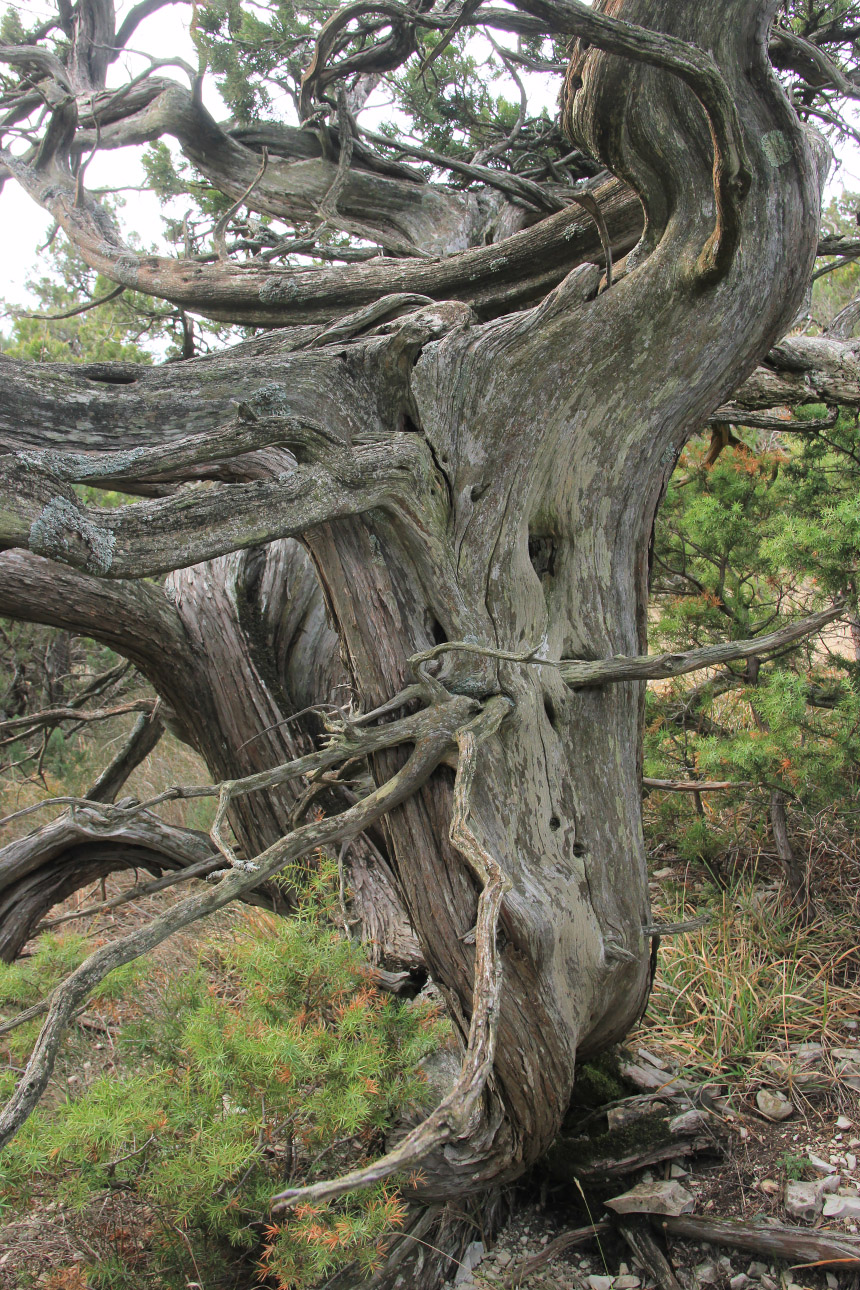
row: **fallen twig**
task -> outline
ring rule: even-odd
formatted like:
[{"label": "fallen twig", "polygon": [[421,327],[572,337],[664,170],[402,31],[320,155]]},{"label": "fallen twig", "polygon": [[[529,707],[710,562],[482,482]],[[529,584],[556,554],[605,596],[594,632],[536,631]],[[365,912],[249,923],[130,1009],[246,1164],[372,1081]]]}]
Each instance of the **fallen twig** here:
[{"label": "fallen twig", "polygon": [[570,1248],[586,1244],[608,1231],[610,1227],[609,1221],[602,1221],[561,1234],[537,1254],[518,1264],[502,1283],[506,1290],[517,1290],[526,1278],[548,1262]]}]

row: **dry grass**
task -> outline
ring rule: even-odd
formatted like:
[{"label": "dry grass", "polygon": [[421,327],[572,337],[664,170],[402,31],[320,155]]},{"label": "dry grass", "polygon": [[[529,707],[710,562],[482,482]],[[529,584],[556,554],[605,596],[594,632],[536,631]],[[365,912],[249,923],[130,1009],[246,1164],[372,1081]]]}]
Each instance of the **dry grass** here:
[{"label": "dry grass", "polygon": [[[80,731],[63,744],[61,759],[53,759],[44,766],[41,774],[10,772],[0,778],[0,817],[56,796],[83,796],[126,739],[131,728],[131,721],[126,717],[109,720],[94,731]],[[121,796],[133,796],[143,800],[175,784],[210,782],[210,775],[202,758],[172,735],[166,732],[156,748],[132,774],[121,792]],[[166,803],[160,810],[162,817],[171,824],[208,830],[214,817],[215,803],[210,798]],[[55,819],[63,808],[46,807],[0,828],[0,847]]]},{"label": "dry grass", "polygon": [[656,921],[677,922],[709,912],[712,922],[698,931],[668,938],[661,943],[658,968],[647,1016],[637,1038],[660,1050],[680,1067],[748,1086],[761,1084],[768,1056],[800,1044],[845,1045],[851,1033],[845,1023],[860,1019],[860,950],[857,933],[860,911],[856,859],[828,852],[820,859],[815,886],[820,914],[808,925],[789,907],[781,881],[765,881],[754,871],[727,892],[717,892],[693,881],[682,869],[652,892]]}]

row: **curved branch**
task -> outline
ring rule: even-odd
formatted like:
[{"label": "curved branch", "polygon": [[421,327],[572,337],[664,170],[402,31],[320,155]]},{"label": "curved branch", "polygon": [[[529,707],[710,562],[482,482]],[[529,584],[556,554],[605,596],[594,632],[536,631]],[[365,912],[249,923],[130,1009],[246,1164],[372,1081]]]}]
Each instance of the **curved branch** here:
[{"label": "curved branch", "polygon": [[145,811],[118,825],[106,824],[101,810],[92,805],[77,808],[72,815],[67,815],[0,849],[0,958],[8,962],[15,958],[48,911],[75,891],[115,871],[138,867],[160,876],[165,869],[177,870],[206,863],[211,871],[221,862],[204,833],[169,825]]},{"label": "curved branch", "polygon": [[[498,243],[460,251],[440,261],[403,262],[380,259],[326,269],[276,269],[260,263],[216,265],[142,254],[125,245],[111,217],[89,197],[76,206],[74,185],[60,174],[47,183],[33,167],[4,151],[0,157],[27,193],[51,214],[90,266],[118,284],[162,298],[217,320],[256,325],[327,322],[391,293],[410,292],[442,299],[463,299],[489,317],[524,305],[541,296],[583,260],[600,260],[600,244],[589,215],[570,207]],[[626,186],[613,180],[594,193],[601,204],[617,259],[636,244],[642,227],[641,205]]]},{"label": "curved branch", "polygon": [[66,1029],[78,1006],[110,971],[147,953],[175,932],[215,912],[310,851],[356,834],[414,794],[434,771],[472,706],[469,700],[455,697],[439,714],[436,729],[418,744],[404,767],[379,788],[341,814],[299,828],[257,857],[254,873],[231,869],[211,891],[190,897],[131,934],[96,951],[52,993],[49,1012],[30,1059],[14,1093],[0,1115],[0,1148],[8,1142],[28,1119],[46,1088]]},{"label": "curved branch", "polygon": [[220,555],[301,533],[338,516],[352,515],[389,504],[417,490],[435,470],[428,448],[415,436],[399,436],[388,443],[356,446],[350,454],[339,453],[329,468],[297,466],[274,482],[216,485],[204,490],[188,489],[175,496],[113,509],[82,506],[72,488],[56,477],[20,458],[0,458],[0,549],[23,548],[86,572],[113,579],[141,578],[193,565]]}]

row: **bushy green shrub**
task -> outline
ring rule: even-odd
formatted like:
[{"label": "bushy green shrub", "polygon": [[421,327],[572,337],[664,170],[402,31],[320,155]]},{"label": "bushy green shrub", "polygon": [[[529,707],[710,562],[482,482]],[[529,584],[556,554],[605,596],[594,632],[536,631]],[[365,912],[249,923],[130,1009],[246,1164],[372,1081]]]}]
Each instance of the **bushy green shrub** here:
[{"label": "bushy green shrub", "polygon": [[[198,1261],[216,1244],[244,1251],[259,1275],[284,1290],[309,1286],[349,1263],[368,1273],[377,1264],[406,1210],[394,1187],[383,1186],[325,1205],[305,1205],[274,1219],[268,1215],[270,1195],[285,1186],[327,1176],[375,1157],[383,1147],[383,1132],[400,1110],[421,1101],[423,1080],[416,1063],[441,1042],[445,1026],[436,1009],[422,1001],[403,1003],[369,985],[362,953],[329,918],[336,900],[336,873],[326,861],[310,879],[299,915],[286,921],[258,911],[240,914],[229,941],[223,935],[205,942],[197,968],[156,989],[136,1021],[123,1028],[118,1072],[99,1076],[80,1096],[34,1115],[5,1154],[2,1193],[6,1206],[16,1211],[35,1192],[55,1191],[67,1205],[82,1208],[111,1187],[130,1189],[182,1234]],[[24,1003],[79,961],[84,949],[81,938],[50,938],[28,963],[6,969],[0,982],[5,1002]],[[184,1248],[154,1221],[152,1259],[179,1272]]]}]

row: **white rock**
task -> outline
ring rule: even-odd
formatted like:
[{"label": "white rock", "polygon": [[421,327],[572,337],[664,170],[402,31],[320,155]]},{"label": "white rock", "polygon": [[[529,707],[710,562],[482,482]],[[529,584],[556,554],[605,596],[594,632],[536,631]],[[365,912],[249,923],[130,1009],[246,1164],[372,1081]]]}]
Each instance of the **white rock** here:
[{"label": "white rock", "polygon": [[825,1218],[840,1218],[852,1220],[860,1220],[860,1197],[841,1194],[827,1196],[824,1201],[823,1213]]},{"label": "white rock", "polygon": [[809,1223],[813,1223],[821,1211],[825,1195],[836,1191],[840,1181],[840,1175],[835,1175],[813,1182],[790,1182],[786,1184],[785,1204],[786,1212],[793,1217]]},{"label": "white rock", "polygon": [[828,1290],[839,1290],[839,1285],[836,1276],[830,1272],[826,1272],[826,1279]]},{"label": "white rock", "polygon": [[750,1265],[747,1271],[750,1277],[759,1278],[762,1276],[767,1275],[769,1271],[769,1266],[760,1261],[753,1261]]},{"label": "white rock", "polygon": [[[852,1126],[852,1121],[844,1115],[840,1115],[836,1121],[836,1128],[841,1131],[848,1131]],[[828,1274],[830,1277],[832,1274]]]},{"label": "white rock", "polygon": [[673,1161],[670,1166],[670,1178],[680,1178],[689,1176],[690,1171],[677,1161]]},{"label": "white rock", "polygon": [[671,1134],[688,1134],[704,1128],[708,1123],[708,1116],[701,1111],[694,1109],[676,1116],[669,1121],[669,1130]]},{"label": "white rock", "polygon": [[720,1275],[714,1265],[709,1263],[703,1263],[696,1266],[693,1270],[693,1272],[696,1283],[708,1285],[713,1285],[717,1283]]},{"label": "white rock", "polygon": [[814,1154],[810,1153],[807,1158],[809,1163],[817,1172],[831,1174],[836,1172],[835,1166],[826,1161]]},{"label": "white rock", "polygon": [[756,1095],[756,1103],[759,1110],[769,1120],[778,1122],[787,1119],[794,1113],[795,1109],[793,1102],[780,1090],[760,1089]]},{"label": "white rock", "polygon": [[510,1251],[504,1248],[497,1248],[493,1254],[494,1261],[498,1267],[505,1267],[510,1263],[512,1257]]},{"label": "white rock", "polygon": [[853,1173],[857,1167],[857,1157],[853,1153],[847,1152],[845,1157],[847,1169]]},{"label": "white rock", "polygon": [[813,1184],[802,1182],[791,1181],[786,1184],[785,1203],[786,1213],[791,1217],[809,1223],[814,1222],[821,1210],[822,1202]]},{"label": "white rock", "polygon": [[605,1202],[608,1207],[619,1213],[654,1213],[675,1216],[691,1212],[695,1203],[694,1197],[675,1180],[642,1182],[629,1191]]},{"label": "white rock", "polygon": [[641,1285],[640,1278],[629,1274],[617,1276],[613,1282],[613,1290],[638,1290]]},{"label": "white rock", "polygon": [[470,1244],[466,1249],[461,1260],[461,1264],[454,1278],[454,1285],[461,1288],[467,1282],[472,1280],[471,1273],[482,1261],[485,1251],[483,1243],[479,1241]]},{"label": "white rock", "polygon": [[610,1276],[593,1274],[586,1278],[586,1283],[591,1290],[612,1290],[614,1277]]},{"label": "white rock", "polygon": [[731,1290],[744,1290],[749,1283],[750,1279],[745,1273],[740,1273],[731,1278],[729,1283]]}]

